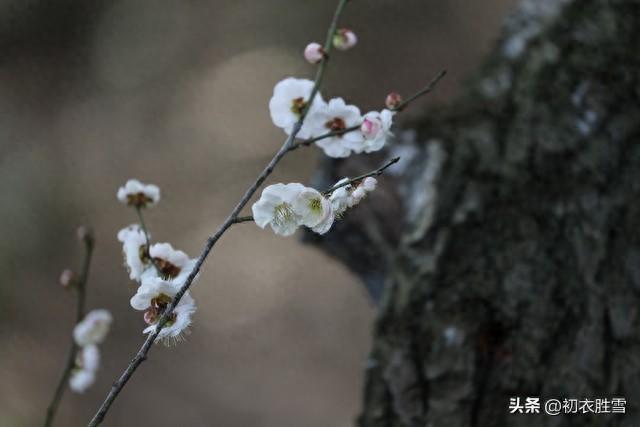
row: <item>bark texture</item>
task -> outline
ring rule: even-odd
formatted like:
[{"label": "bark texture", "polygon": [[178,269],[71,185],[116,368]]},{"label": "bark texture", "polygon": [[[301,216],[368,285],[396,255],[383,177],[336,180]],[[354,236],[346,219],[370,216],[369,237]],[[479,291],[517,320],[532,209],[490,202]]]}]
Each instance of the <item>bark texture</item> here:
[{"label": "bark texture", "polygon": [[[393,154],[403,156],[395,177],[383,176],[381,189],[337,224],[338,230],[315,242],[362,276],[379,309],[366,379],[360,427],[439,427],[640,426],[640,143],[640,4],[635,1],[593,0],[525,0],[506,23],[502,38],[462,98],[442,110],[430,112],[409,131],[399,132],[398,144],[379,157],[358,157],[342,162],[326,162],[317,179],[327,185],[339,176],[352,175],[376,165]],[[626,397],[626,415],[587,415],[557,416],[508,414],[508,401],[511,396],[551,398]]]}]

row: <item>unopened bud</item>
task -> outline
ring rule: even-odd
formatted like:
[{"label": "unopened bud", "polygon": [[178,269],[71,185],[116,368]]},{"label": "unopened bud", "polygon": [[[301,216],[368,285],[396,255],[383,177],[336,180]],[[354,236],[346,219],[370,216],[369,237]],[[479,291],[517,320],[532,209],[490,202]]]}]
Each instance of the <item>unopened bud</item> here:
[{"label": "unopened bud", "polygon": [[319,43],[313,42],[307,45],[304,51],[304,56],[307,61],[312,64],[317,64],[321,62],[325,56],[325,52],[322,46]]},{"label": "unopened bud", "polygon": [[78,239],[83,242],[90,245],[93,244],[94,239],[93,232],[90,227],[83,226],[79,226],[76,231]]},{"label": "unopened bud", "polygon": [[392,92],[387,95],[385,102],[387,108],[391,110],[395,110],[396,109],[402,104],[403,100],[402,96],[398,93],[396,92]]},{"label": "unopened bud", "polygon": [[71,269],[66,269],[61,273],[59,281],[61,285],[65,288],[69,288],[73,286],[74,285],[76,280],[75,275],[75,274]]},{"label": "unopened bud", "polygon": [[356,34],[352,31],[348,29],[338,29],[333,38],[333,44],[336,49],[345,51],[350,49],[354,47],[357,43],[357,38]]},{"label": "unopened bud", "polygon": [[361,185],[363,189],[367,192],[369,192],[374,191],[377,185],[377,181],[375,178],[371,177],[366,177],[368,178],[365,178]]}]

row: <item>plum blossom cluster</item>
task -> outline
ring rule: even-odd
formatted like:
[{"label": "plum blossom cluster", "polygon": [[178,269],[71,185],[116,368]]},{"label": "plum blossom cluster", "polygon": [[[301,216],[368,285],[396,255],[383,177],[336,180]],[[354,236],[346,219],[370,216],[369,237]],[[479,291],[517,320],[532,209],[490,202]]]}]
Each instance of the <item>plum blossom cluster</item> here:
[{"label": "plum blossom cluster", "polygon": [[[146,334],[156,331],[157,324],[165,310],[169,306],[196,264],[196,260],[189,257],[185,252],[176,249],[169,243],[150,243],[150,236],[145,228],[142,216],[142,209],[156,204],[160,198],[160,192],[157,186],[143,184],[136,180],[129,180],[117,193],[118,199],[123,203],[136,209],[140,219],[140,224],[132,224],[120,230],[117,237],[122,244],[125,265],[130,279],[138,283],[137,291],[130,301],[131,306],[135,309],[143,312],[143,319],[148,326],[142,331]],[[181,340],[188,331],[192,316],[196,309],[195,302],[187,290],[156,338],[167,344]]]},{"label": "plum blossom cluster", "polygon": [[300,226],[304,226],[319,234],[323,234],[329,231],[335,220],[341,217],[347,209],[356,205],[370,192],[376,188],[377,182],[374,177],[368,177],[358,182],[351,182],[347,177],[340,181],[326,193],[322,193],[312,188],[296,183],[270,185],[264,189],[259,200],[252,205],[253,218],[257,225],[264,229],[268,224],[276,235],[291,236]]},{"label": "plum blossom cluster", "polygon": [[322,149],[327,156],[335,158],[344,158],[349,156],[353,153],[370,153],[381,150],[392,136],[391,129],[394,114],[393,110],[372,111],[363,115],[358,107],[347,103],[340,97],[325,102],[320,93],[316,94],[310,106],[309,101],[314,85],[311,80],[288,77],[276,84],[272,97],[269,103],[270,112],[273,123],[284,130],[288,135],[293,132],[294,126],[306,109],[308,109],[306,117],[297,135],[300,139],[317,139],[314,144]]},{"label": "plum blossom cluster", "polygon": [[100,361],[100,355],[98,344],[103,342],[109,330],[113,319],[109,311],[102,309],[90,311],[75,327],[73,331],[73,337],[76,344],[79,348],[76,356],[75,365],[71,372],[69,384],[73,392],[82,393],[88,389],[95,381],[96,373],[99,367]]},{"label": "plum blossom cluster", "polygon": [[[369,153],[381,150],[392,136],[391,129],[395,108],[399,103],[387,103],[388,108],[381,111],[371,111],[363,115],[357,106],[348,104],[340,97],[325,102],[321,94],[317,92],[312,102],[309,100],[313,92],[314,81],[289,77],[276,84],[269,105],[271,117],[274,124],[283,129],[289,136],[293,131],[295,125],[304,113],[305,119],[296,136],[301,139],[312,140],[327,156],[335,158],[345,158],[352,154]],[[349,29],[338,29],[333,37],[332,44],[337,50],[349,50],[357,44],[357,35]],[[328,57],[324,49],[318,42],[312,42],[304,49],[304,57],[310,64],[318,64]]]},{"label": "plum blossom cluster", "polygon": [[[276,84],[268,106],[273,123],[287,134],[308,141],[306,146],[313,142],[328,156],[334,158],[345,158],[352,154],[369,153],[381,150],[392,136],[391,130],[395,109],[401,101],[399,97],[392,99],[399,102],[381,111],[373,111],[363,114],[357,106],[349,104],[339,97],[325,101],[312,80],[289,77]],[[264,189],[259,200],[252,205],[253,219],[259,227],[265,228],[268,224],[277,235],[291,236],[300,226],[304,226],[319,234],[329,231],[335,220],[340,218],[348,208],[355,206],[370,192],[375,189],[377,182],[372,176],[353,182],[346,178],[324,193],[297,183],[270,185]],[[349,29],[339,29],[332,35],[331,42],[336,49],[345,51],[357,45],[357,35]],[[320,43],[312,42],[304,49],[304,57],[310,64],[319,64],[329,56]]]},{"label": "plum blossom cluster", "polygon": [[[167,243],[152,243],[143,218],[143,210],[157,204],[160,199],[160,188],[131,179],[117,191],[117,199],[135,210],[140,221],[120,230],[117,237],[122,244],[126,267],[130,278],[139,285],[130,302],[132,308],[143,312],[142,317],[148,326],[144,330],[148,337],[111,390],[89,424],[93,427],[101,423],[112,404],[131,376],[146,358],[152,342],[158,339],[167,342],[179,340],[186,332],[196,308],[195,302],[188,291],[200,267],[220,238],[232,225],[253,220],[263,230],[268,224],[277,235],[290,236],[300,227],[306,227],[319,234],[324,234],[351,208],[359,203],[378,186],[375,177],[400,160],[397,156],[378,169],[355,178],[344,178],[324,192],[296,183],[270,185],[264,189],[259,200],[252,205],[253,216],[238,216],[287,153],[301,146],[317,145],[328,157],[345,158],[352,154],[379,152],[389,141],[395,113],[404,109],[410,102],[429,92],[444,72],[429,85],[404,101],[397,93],[388,94],[385,104],[388,108],[363,114],[359,108],[338,97],[325,101],[319,91],[323,78],[325,67],[333,48],[339,51],[349,50],[359,42],[356,34],[348,29],[337,29],[338,21],[348,0],[339,0],[324,46],[317,43],[311,43],[304,49],[304,57],[310,64],[319,64],[315,81],[290,77],[277,83],[269,103],[270,115],[275,125],[283,129],[289,137],[247,190],[215,233],[209,237],[200,257],[196,260]],[[96,347],[90,344],[83,347],[80,364],[85,372],[93,372],[97,369],[99,354]],[[71,271],[64,273],[59,281],[68,288],[75,282]],[[50,409],[54,412],[60,395],[56,395]],[[76,381],[83,383],[83,377],[78,377]]]}]

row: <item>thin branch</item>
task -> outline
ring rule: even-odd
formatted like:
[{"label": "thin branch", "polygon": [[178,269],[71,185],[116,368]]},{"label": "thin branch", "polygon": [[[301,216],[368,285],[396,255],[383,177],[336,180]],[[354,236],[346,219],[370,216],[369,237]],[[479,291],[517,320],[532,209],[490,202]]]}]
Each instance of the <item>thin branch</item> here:
[{"label": "thin branch", "polygon": [[433,78],[431,82],[426,86],[402,102],[392,110],[397,112],[401,111],[414,101],[419,98],[427,94],[432,91],[441,79],[445,76],[447,72],[446,70],[442,70],[437,76]]},{"label": "thin branch", "polygon": [[156,270],[160,276],[163,276],[162,272],[155,259],[151,257],[150,252],[150,237],[146,225],[142,211],[142,207],[136,206],[135,209],[138,217],[139,223],[141,227],[145,237],[145,247],[144,251],[150,262]]},{"label": "thin branch", "polygon": [[[79,348],[72,336],[69,352],[63,373],[59,381],[50,404],[48,407],[44,427],[50,427],[53,423],[54,419],[71,373],[75,365],[77,354]],[[83,240],[85,247],[85,253],[81,275],[76,285],[77,298],[76,303],[75,327],[83,318],[85,313],[86,288],[93,251],[94,242],[93,237],[86,236]]]},{"label": "thin branch", "polygon": [[335,136],[339,136],[360,129],[361,125],[354,126],[339,130],[328,132],[322,135],[295,143],[290,147],[290,151],[297,149],[304,146],[309,146],[314,143],[321,140]]},{"label": "thin branch", "polygon": [[146,250],[148,254],[148,252],[150,248],[150,240],[149,235],[143,216],[142,212],[142,208],[138,206],[135,207],[135,208],[139,221],[141,227],[144,233],[146,242]]},{"label": "thin branch", "polygon": [[[391,111],[400,112],[417,99],[429,93],[434,89],[441,79],[445,76],[447,72],[446,70],[442,70],[439,74],[434,77],[428,85],[413,94]],[[335,131],[331,131],[316,137],[294,143],[289,150],[292,151],[302,147],[307,147],[318,141],[335,136],[339,136],[348,133],[359,130],[361,125],[356,125],[347,128]]]},{"label": "thin branch", "polygon": [[208,238],[204,248],[191,272],[175,296],[158,321],[155,330],[150,333],[140,349],[120,377],[114,384],[100,407],[87,426],[94,427],[100,424],[103,420],[111,406],[123,388],[142,362],[146,359],[152,345],[162,329],[168,321],[171,314],[191,285],[213,247],[220,238],[236,221],[240,212],[281,160],[288,152],[302,126],[308,110],[319,90],[332,47],[332,40],[337,28],[338,21],[348,0],[339,0],[334,16],[329,28],[324,48],[327,55],[320,64],[315,78],[315,82],[306,107],[293,127],[292,132],[269,163],[259,175],[215,233]]},{"label": "thin branch", "polygon": [[342,183],[336,185],[324,191],[322,194],[326,196],[329,195],[339,188],[347,186],[360,181],[368,177],[372,177],[381,175],[384,171],[392,165],[396,163],[400,160],[400,157],[395,157],[390,160],[383,165],[379,168],[375,170],[348,180]]},{"label": "thin branch", "polygon": [[240,217],[236,217],[234,221],[234,224],[240,223],[253,221],[254,220],[253,216],[244,216]]}]

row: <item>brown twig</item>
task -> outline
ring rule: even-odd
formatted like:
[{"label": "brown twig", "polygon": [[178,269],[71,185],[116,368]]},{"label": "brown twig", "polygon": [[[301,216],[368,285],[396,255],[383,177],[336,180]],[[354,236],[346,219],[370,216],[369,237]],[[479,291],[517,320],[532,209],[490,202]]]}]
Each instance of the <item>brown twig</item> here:
[{"label": "brown twig", "polygon": [[[300,117],[293,127],[292,131],[279,150],[248,189],[216,232],[208,238],[204,248],[191,272],[175,296],[158,321],[155,329],[147,338],[133,359],[119,378],[113,385],[107,396],[88,425],[90,427],[95,427],[102,422],[109,409],[121,391],[141,363],[145,360],[152,345],[174,310],[191,285],[213,247],[227,229],[237,222],[238,215],[257,190],[271,173],[279,162],[288,152],[302,126],[309,108],[318,92],[324,76],[325,69],[329,59],[328,54],[320,64],[315,78],[315,82],[307,104]],[[332,40],[337,28],[338,21],[348,0],[339,0],[333,19],[329,27],[324,47],[325,52],[329,53],[332,48]]]},{"label": "brown twig", "polygon": [[[53,423],[60,402],[66,389],[66,384],[75,365],[77,354],[79,348],[72,336],[69,352],[63,373],[59,381],[50,404],[48,407],[44,424],[45,427],[50,427]],[[81,275],[75,286],[77,294],[75,322],[74,326],[78,324],[83,318],[85,313],[86,285],[88,279],[94,244],[94,240],[92,235],[85,235],[83,241],[85,248],[85,253]]]},{"label": "brown twig", "polygon": [[447,72],[446,70],[442,70],[437,76],[433,78],[429,84],[409,97],[405,100],[400,103],[399,105],[392,109],[392,111],[399,112],[401,111],[414,101],[422,96],[427,94],[432,91],[441,79],[445,76]]},{"label": "brown twig", "polygon": [[150,236],[148,232],[142,211],[142,207],[136,206],[135,208],[138,218],[140,226],[141,227],[145,237],[145,247],[144,252],[147,257],[160,276],[164,275],[163,274],[160,267],[155,259],[151,257],[150,250],[151,249]]},{"label": "brown twig", "polygon": [[251,216],[246,216],[238,217],[234,220],[234,224],[240,223],[249,222],[254,220],[253,216],[249,215]]}]

